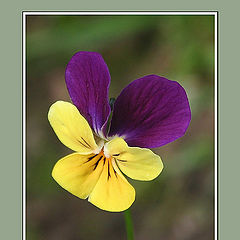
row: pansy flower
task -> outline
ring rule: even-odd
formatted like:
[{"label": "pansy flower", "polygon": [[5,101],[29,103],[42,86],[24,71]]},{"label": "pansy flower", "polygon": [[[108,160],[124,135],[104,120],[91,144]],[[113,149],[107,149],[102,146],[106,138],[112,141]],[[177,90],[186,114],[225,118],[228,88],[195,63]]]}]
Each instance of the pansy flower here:
[{"label": "pansy flower", "polygon": [[101,55],[94,52],[78,52],[71,59],[67,66],[65,75],[66,83],[73,104],[68,102],[58,101],[51,106],[48,114],[48,118],[52,127],[60,141],[75,152],[59,160],[53,168],[52,175],[58,184],[74,195],[82,199],[86,199],[100,209],[116,212],[123,211],[129,208],[135,200],[135,191],[124,175],[132,179],[146,181],[156,178],[162,172],[163,164],[160,157],[152,152],[149,148],[154,148],[162,146],[183,136],[190,122],[191,114],[188,100],[184,89],[178,83],[156,75],[150,75],[137,79],[124,88],[117,98],[111,111],[108,94],[110,82],[110,76],[108,68]]}]

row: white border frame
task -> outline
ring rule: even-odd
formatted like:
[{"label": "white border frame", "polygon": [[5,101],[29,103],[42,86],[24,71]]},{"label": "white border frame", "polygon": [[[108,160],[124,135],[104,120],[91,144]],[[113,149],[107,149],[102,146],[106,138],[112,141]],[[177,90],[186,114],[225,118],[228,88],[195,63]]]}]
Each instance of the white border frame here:
[{"label": "white border frame", "polygon": [[22,14],[22,139],[23,143],[22,152],[22,214],[22,239],[26,240],[26,16],[35,15],[77,15],[81,16],[86,15],[87,16],[96,15],[125,15],[153,15],[157,16],[164,15],[199,15],[197,16],[206,15],[210,15],[214,16],[215,24],[214,23],[215,32],[215,36],[214,40],[215,44],[214,54],[215,58],[214,71],[215,75],[214,80],[215,91],[214,92],[215,96],[214,105],[214,140],[215,144],[214,155],[214,187],[215,191],[214,202],[214,209],[215,215],[214,224],[215,240],[219,239],[218,238],[218,194],[218,145],[218,102],[218,46],[218,11],[94,11],[84,11],[80,12],[76,11],[23,11]]}]

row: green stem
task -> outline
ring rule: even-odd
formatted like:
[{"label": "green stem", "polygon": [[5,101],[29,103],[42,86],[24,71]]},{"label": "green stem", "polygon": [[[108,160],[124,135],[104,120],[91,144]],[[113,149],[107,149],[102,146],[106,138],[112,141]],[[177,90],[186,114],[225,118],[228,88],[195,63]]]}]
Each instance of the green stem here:
[{"label": "green stem", "polygon": [[134,240],[133,225],[131,214],[130,209],[126,209],[128,210],[124,211],[125,224],[126,228],[127,236],[127,240]]}]

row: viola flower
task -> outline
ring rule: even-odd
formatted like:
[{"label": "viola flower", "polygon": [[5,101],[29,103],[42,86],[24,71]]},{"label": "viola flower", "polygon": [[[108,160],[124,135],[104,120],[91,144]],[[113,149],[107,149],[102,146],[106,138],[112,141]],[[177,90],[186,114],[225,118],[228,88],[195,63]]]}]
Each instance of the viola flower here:
[{"label": "viola flower", "polygon": [[156,178],[164,168],[160,157],[148,149],[162,146],[183,136],[190,122],[191,114],[187,96],[184,89],[178,83],[156,75],[150,75],[137,79],[124,88],[114,103],[112,117],[110,117],[111,110],[108,95],[110,80],[109,70],[101,55],[93,52],[78,52],[71,59],[67,66],[65,75],[66,83],[73,104],[59,100],[51,106],[48,114],[48,118],[53,129],[61,142],[75,152],[59,160],[53,168],[52,175],[58,184],[74,195],[82,199],[86,199],[99,208],[105,210],[115,212],[123,211],[129,208],[135,200],[135,191],[123,174],[133,179],[147,181]]}]

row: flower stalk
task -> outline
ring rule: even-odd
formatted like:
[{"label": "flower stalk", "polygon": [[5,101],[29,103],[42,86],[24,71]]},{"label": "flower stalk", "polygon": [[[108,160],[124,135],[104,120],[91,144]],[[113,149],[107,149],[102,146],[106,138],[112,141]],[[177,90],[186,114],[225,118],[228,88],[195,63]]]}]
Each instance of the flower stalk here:
[{"label": "flower stalk", "polygon": [[126,226],[127,240],[134,240],[134,236],[133,225],[131,213],[130,209],[128,209],[124,211],[125,225]]}]

